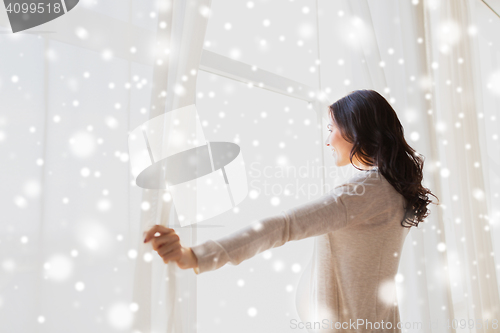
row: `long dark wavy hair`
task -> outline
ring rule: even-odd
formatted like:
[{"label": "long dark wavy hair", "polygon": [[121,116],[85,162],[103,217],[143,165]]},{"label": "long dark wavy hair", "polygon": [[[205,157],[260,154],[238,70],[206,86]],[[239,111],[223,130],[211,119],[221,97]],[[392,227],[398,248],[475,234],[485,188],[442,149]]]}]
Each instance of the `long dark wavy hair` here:
[{"label": "long dark wavy hair", "polygon": [[377,167],[379,171],[396,190],[403,195],[406,200],[406,213],[401,225],[408,228],[416,227],[431,213],[427,207],[429,203],[437,204],[428,199],[430,194],[440,201],[430,190],[422,186],[423,174],[424,156],[417,153],[405,140],[404,131],[395,111],[385,98],[376,91],[363,89],[353,91],[329,106],[329,111],[343,138],[353,145],[350,155],[350,162],[354,165],[352,161],[354,156],[365,165]]}]

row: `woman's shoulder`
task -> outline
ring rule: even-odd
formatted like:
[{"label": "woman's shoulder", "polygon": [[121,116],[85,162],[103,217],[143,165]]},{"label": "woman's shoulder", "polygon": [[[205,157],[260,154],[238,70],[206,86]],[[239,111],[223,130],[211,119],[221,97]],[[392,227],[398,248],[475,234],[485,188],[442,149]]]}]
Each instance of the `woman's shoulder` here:
[{"label": "woman's shoulder", "polygon": [[350,177],[346,183],[364,183],[368,181],[380,181],[383,177],[378,168],[368,170],[364,170],[357,172],[351,178]]},{"label": "woman's shoulder", "polygon": [[357,173],[342,184],[335,187],[330,193],[337,196],[357,196],[359,200],[363,200],[376,201],[377,199],[382,200],[386,200],[395,195],[398,196],[393,187],[380,172],[377,168],[366,171],[361,171]]},{"label": "woman's shoulder", "polygon": [[353,203],[359,200],[383,206],[390,204],[389,206],[399,207],[400,205],[404,205],[404,198],[402,194],[397,191],[394,187],[383,175],[378,169],[362,172],[350,178],[344,185],[340,192],[345,193],[351,197],[355,196],[358,199],[350,198]]},{"label": "woman's shoulder", "polygon": [[351,219],[367,220],[388,210],[399,209],[402,204],[400,196],[394,189],[390,183],[385,179],[381,173],[376,170],[371,170],[362,172],[353,176],[349,180],[330,191],[327,195],[335,198],[335,202],[341,202]]},{"label": "woman's shoulder", "polygon": [[366,171],[360,171],[350,178],[343,184],[340,185],[340,187],[345,188],[350,188],[354,187],[355,188],[367,186],[372,187],[378,187],[383,186],[386,181],[382,174],[380,173],[378,169],[373,169]]}]

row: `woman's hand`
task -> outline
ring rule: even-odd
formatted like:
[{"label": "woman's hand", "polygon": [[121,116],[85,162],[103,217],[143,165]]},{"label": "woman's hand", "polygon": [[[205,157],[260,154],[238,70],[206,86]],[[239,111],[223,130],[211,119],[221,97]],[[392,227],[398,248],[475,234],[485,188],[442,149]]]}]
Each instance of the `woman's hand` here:
[{"label": "woman's hand", "polygon": [[[153,249],[161,256],[165,264],[171,261],[176,261],[179,268],[184,269],[194,268],[198,267],[197,259],[190,247],[185,247],[181,246],[179,237],[174,230],[161,225],[155,225],[145,233],[144,243],[152,242]],[[159,236],[155,236],[158,232]]]}]

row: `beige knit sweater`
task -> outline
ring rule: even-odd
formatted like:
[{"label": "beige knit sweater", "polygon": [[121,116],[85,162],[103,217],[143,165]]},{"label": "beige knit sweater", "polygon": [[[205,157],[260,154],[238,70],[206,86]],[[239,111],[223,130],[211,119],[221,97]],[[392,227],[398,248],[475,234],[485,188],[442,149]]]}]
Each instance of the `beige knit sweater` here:
[{"label": "beige knit sweater", "polygon": [[216,240],[209,240],[191,248],[198,259],[197,274],[217,269],[228,263],[236,265],[268,249],[281,246],[288,242],[315,236],[315,244],[310,273],[304,276],[308,280],[305,302],[303,297],[297,308],[302,323],[300,327],[310,327],[309,332],[402,332],[396,327],[400,319],[394,278],[397,273],[401,251],[409,229],[401,226],[404,215],[404,197],[398,193],[377,168],[367,171],[360,171],[346,182],[319,198],[282,212],[277,215],[261,219],[240,230]]}]

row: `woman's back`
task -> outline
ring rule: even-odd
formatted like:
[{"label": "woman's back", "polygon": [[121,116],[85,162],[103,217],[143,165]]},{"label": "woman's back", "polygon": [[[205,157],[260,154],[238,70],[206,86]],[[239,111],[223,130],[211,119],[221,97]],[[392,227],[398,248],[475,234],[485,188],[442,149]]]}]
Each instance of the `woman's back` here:
[{"label": "woman's back", "polygon": [[[409,229],[401,226],[404,215],[404,199],[379,172],[375,170],[357,174],[348,181],[352,197],[346,196],[341,197],[345,204],[348,223],[345,227],[316,237],[314,252],[309,271],[304,272],[297,294],[297,307],[301,320],[305,323],[319,322],[315,328],[328,328],[323,331],[334,332],[329,326],[343,327],[340,332],[370,332],[372,328],[379,332],[401,332],[395,327],[400,319],[398,310],[394,277],[397,272],[402,248]],[[397,329],[381,329],[390,326]],[[311,330],[319,333],[322,329]]]}]

